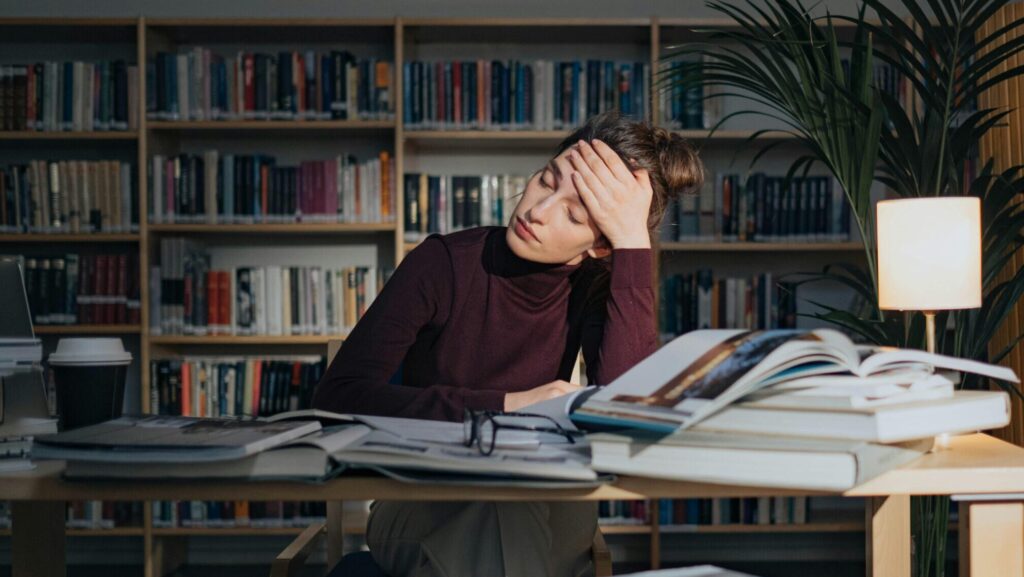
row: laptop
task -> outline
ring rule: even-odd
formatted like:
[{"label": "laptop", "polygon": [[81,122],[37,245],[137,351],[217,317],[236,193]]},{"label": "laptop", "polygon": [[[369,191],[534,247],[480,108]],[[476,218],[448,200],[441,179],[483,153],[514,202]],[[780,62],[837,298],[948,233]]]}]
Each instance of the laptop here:
[{"label": "laptop", "polygon": [[0,258],[0,341],[8,339],[34,339],[34,332],[21,267],[17,260]]}]

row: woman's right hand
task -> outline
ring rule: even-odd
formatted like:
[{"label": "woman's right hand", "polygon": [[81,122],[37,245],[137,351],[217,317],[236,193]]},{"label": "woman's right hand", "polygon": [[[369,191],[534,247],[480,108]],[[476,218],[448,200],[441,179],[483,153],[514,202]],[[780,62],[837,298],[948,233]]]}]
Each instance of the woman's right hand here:
[{"label": "woman's right hand", "polygon": [[562,380],[557,380],[529,390],[511,393],[506,393],[504,401],[504,410],[507,412],[516,411],[522,408],[533,404],[562,396],[579,390],[581,386]]}]

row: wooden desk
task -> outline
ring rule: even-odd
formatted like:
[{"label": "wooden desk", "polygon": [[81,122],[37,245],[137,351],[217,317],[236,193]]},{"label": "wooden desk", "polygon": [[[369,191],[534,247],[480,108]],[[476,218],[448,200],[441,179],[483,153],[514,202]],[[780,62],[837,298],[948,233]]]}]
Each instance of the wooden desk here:
[{"label": "wooden desk", "polygon": [[[33,471],[0,475],[0,498],[13,500],[12,566],[14,576],[50,577],[65,574],[64,529],[66,500],[328,500],[491,500],[514,501],[611,500],[665,498],[752,497],[756,496],[826,494],[812,491],[789,491],[772,488],[730,486],[623,476],[614,484],[591,489],[541,489],[473,488],[432,485],[409,485],[378,477],[344,476],[319,485],[293,482],[68,482],[61,480],[62,462],[43,462]],[[909,499],[910,495],[955,495],[963,501],[960,515],[966,516],[968,531],[961,530],[961,554],[972,577],[1024,575],[1024,449],[983,434],[953,437],[950,449],[927,455],[842,494],[846,496],[868,498],[866,547],[868,577],[910,577],[910,522]]]}]

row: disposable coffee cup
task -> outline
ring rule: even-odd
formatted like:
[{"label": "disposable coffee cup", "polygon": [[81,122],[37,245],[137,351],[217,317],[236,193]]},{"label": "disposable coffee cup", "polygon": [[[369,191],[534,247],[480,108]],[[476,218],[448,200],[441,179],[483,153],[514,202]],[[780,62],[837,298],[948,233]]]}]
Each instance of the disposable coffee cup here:
[{"label": "disposable coffee cup", "polygon": [[48,362],[53,371],[57,397],[57,405],[61,430],[69,430],[110,420],[121,416],[123,404],[127,371],[132,359],[131,354],[125,350],[120,338],[62,338],[58,343],[56,351],[49,355]]}]

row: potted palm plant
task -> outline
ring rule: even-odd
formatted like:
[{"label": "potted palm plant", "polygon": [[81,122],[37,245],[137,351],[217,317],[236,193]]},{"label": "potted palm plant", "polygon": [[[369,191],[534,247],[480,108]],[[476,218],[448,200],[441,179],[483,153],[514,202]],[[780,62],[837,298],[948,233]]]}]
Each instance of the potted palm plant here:
[{"label": "potted palm plant", "polygon": [[[937,352],[998,364],[1024,339],[1024,332],[1010,335],[1000,350],[989,350],[997,331],[1023,330],[1007,322],[1024,292],[1024,267],[1007,267],[1024,244],[1024,164],[997,170],[992,159],[975,159],[978,144],[989,131],[1006,123],[1008,109],[977,106],[986,91],[1020,75],[1024,67],[1012,65],[1024,45],[1023,20],[1008,20],[1002,27],[991,24],[1007,0],[900,0],[902,16],[878,0],[861,0],[856,14],[815,16],[798,0],[771,0],[762,5],[746,0],[743,5],[712,1],[707,6],[725,15],[735,25],[693,29],[703,40],[671,48],[660,58],[664,62],[683,60],[683,66],[664,67],[654,80],[657,89],[714,87],[707,98],[730,96],[758,103],[758,110],[743,110],[722,116],[711,129],[712,133],[732,118],[746,114],[770,116],[803,145],[804,153],[792,162],[787,179],[821,165],[835,177],[844,192],[864,242],[865,268],[837,264],[801,277],[800,282],[837,281],[857,292],[865,308],[854,312],[823,305],[812,316],[833,323],[871,343],[924,349],[925,323],[921,314],[884,312],[878,308],[876,258],[871,187],[876,181],[886,186],[890,197],[973,195],[980,197],[983,209],[983,306],[979,309],[940,312],[937,318],[938,327],[956,327],[937,336]],[[911,500],[915,574],[919,577],[944,575],[949,511],[948,498],[924,497]],[[874,70],[879,63],[889,66],[908,88],[902,96],[874,85]],[[977,377],[967,377],[959,386],[967,388],[987,387]],[[1019,398],[1022,392],[1005,383],[997,383]],[[761,146],[753,163],[776,143]],[[745,144],[751,147],[763,131],[756,131]]]}]

